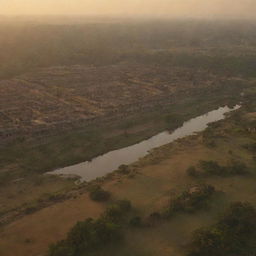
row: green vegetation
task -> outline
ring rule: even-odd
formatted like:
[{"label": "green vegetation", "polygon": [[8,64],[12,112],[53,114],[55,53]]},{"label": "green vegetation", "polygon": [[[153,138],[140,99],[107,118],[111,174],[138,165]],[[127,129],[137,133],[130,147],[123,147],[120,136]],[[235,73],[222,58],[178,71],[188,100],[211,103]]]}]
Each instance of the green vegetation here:
[{"label": "green vegetation", "polygon": [[116,243],[120,241],[122,236],[121,237],[120,227],[113,223],[100,220],[87,219],[86,221],[82,222],[78,222],[71,230],[67,235],[67,239],[50,246],[49,252],[48,256],[71,256],[90,255],[94,255],[98,251],[111,243]]},{"label": "green vegetation", "polygon": [[134,227],[142,227],[143,226],[141,217],[139,216],[135,216],[134,218],[133,216],[130,220],[129,224]]},{"label": "green vegetation", "polygon": [[197,169],[193,166],[190,166],[186,171],[188,175],[193,177],[197,177],[198,173]]},{"label": "green vegetation", "polygon": [[98,220],[88,219],[82,222],[78,222],[69,232],[66,239],[59,242],[50,246],[48,256],[72,256],[91,255],[95,255],[95,253],[99,252],[111,244],[118,245],[121,241],[123,237],[122,233],[122,227],[124,224],[124,219],[131,210],[132,207],[130,201],[126,200],[120,200],[108,206],[106,210]]},{"label": "green vegetation", "polygon": [[128,200],[118,200],[116,203],[123,212],[127,211],[128,212],[132,209],[132,205],[130,201]]},{"label": "green vegetation", "polygon": [[244,163],[237,161],[232,161],[230,165],[224,166],[219,165],[219,163],[215,161],[200,161],[198,165],[199,166],[199,170],[192,166],[187,169],[187,173],[188,175],[193,177],[206,176],[221,176],[225,177],[237,175],[244,175],[248,174],[248,168]]},{"label": "green vegetation", "polygon": [[213,195],[215,192],[215,188],[209,185],[203,185],[198,185],[191,188],[187,191],[184,192],[179,196],[175,199],[171,200],[170,205],[166,213],[165,213],[167,217],[171,216],[179,212],[194,212],[198,210],[206,208],[208,204],[209,200]]},{"label": "green vegetation", "polygon": [[201,229],[195,232],[192,241],[189,246],[188,256],[204,256],[206,255],[211,256],[231,256],[235,255],[240,256],[256,255],[256,248],[255,244],[256,238],[256,212],[252,205],[245,203],[233,203],[226,213],[220,219],[216,224],[208,228]]},{"label": "green vegetation", "polygon": [[125,165],[121,165],[120,167],[119,165],[118,172],[120,172],[122,174],[129,174],[130,171],[129,166]]},{"label": "green vegetation", "polygon": [[123,217],[129,212],[131,211],[132,207],[130,201],[126,200],[119,200],[121,201],[116,201],[116,202],[110,205],[106,208],[106,210],[102,216],[103,219],[107,221],[110,221],[115,223],[119,223],[123,221]]},{"label": "green vegetation", "polygon": [[96,185],[94,186],[93,186],[89,189],[90,191],[90,198],[95,201],[102,202],[109,200],[110,196],[110,193],[102,189],[100,186]]}]

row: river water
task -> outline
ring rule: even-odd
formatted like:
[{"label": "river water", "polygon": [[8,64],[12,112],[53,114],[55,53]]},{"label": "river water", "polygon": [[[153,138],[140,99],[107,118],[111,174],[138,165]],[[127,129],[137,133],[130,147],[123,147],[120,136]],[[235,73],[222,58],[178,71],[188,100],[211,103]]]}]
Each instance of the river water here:
[{"label": "river water", "polygon": [[226,107],[221,107],[216,110],[211,111],[206,114],[194,118],[187,121],[179,128],[170,133],[166,131],[160,133],[148,139],[136,144],[106,153],[91,160],[56,170],[47,174],[62,175],[77,175],[81,177],[81,181],[90,181],[103,176],[117,169],[120,165],[125,164],[130,164],[136,161],[140,158],[146,156],[151,149],[158,147],[195,133],[202,131],[206,129],[208,124],[217,121],[221,120],[225,118],[225,114],[231,111],[238,109],[241,106],[237,105],[233,108]]}]

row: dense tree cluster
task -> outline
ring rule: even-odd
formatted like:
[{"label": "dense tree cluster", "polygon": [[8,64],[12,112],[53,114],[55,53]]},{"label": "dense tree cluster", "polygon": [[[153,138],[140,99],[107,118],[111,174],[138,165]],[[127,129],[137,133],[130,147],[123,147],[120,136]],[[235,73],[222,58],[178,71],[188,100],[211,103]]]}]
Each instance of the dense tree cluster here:
[{"label": "dense tree cluster", "polygon": [[49,250],[49,256],[69,256],[90,255],[94,255],[95,251],[99,250],[107,244],[115,242],[120,241],[121,237],[120,227],[114,223],[103,221],[105,220],[98,220],[88,219],[83,222],[78,222],[71,230],[68,234],[67,239],[59,242],[51,246]]},{"label": "dense tree cluster", "polygon": [[110,193],[107,191],[103,190],[100,186],[96,185],[97,186],[92,186],[90,189],[90,198],[95,201],[100,201],[98,202],[107,201],[110,197]]},{"label": "dense tree cluster", "polygon": [[201,184],[203,185],[199,185],[195,186],[188,190],[184,192],[174,200],[171,200],[170,205],[167,211],[167,215],[170,216],[178,212],[193,212],[195,211],[206,207],[210,198],[212,197],[215,192],[215,188],[209,185]]},{"label": "dense tree cluster", "polygon": [[78,222],[69,232],[66,239],[58,242],[50,246],[48,256],[79,256],[83,255],[94,256],[98,252],[108,246],[112,244],[119,244],[122,239],[122,225],[123,225],[125,216],[129,213],[132,207],[130,201],[126,200],[120,200],[108,206],[106,210],[99,219],[95,220],[92,219],[88,219],[82,222]]},{"label": "dense tree cluster", "polygon": [[187,170],[187,174],[190,176],[196,177],[201,176],[221,176],[226,177],[236,175],[243,175],[248,174],[248,170],[247,166],[243,163],[238,161],[232,161],[229,165],[225,166],[221,166],[218,162],[214,161],[200,161],[198,165],[199,169],[193,166],[190,166]]},{"label": "dense tree cluster", "polygon": [[188,256],[217,256],[247,256],[256,254],[256,212],[254,208],[250,204],[238,202],[231,205],[231,206],[222,218],[214,225],[208,228],[197,230],[194,234],[193,240],[189,246]]}]

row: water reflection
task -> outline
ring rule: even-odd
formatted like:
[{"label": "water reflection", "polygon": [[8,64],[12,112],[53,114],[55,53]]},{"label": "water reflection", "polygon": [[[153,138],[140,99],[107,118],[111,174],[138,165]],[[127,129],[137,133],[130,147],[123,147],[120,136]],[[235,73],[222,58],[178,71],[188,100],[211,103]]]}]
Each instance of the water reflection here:
[{"label": "water reflection", "polygon": [[207,128],[208,124],[225,118],[225,114],[240,107],[238,104],[234,108],[230,108],[226,106],[210,112],[201,116],[194,118],[184,123],[181,127],[170,133],[166,131],[158,134],[148,139],[136,144],[123,148],[109,152],[101,156],[95,158],[90,161],[85,162],[71,166],[63,168],[50,172],[50,174],[67,175],[76,175],[80,176],[82,181],[90,181],[98,177],[101,177],[117,169],[120,165],[125,164],[130,164],[134,162],[140,158],[146,156],[151,149],[158,147],[189,135],[192,135],[193,133],[202,131]]}]

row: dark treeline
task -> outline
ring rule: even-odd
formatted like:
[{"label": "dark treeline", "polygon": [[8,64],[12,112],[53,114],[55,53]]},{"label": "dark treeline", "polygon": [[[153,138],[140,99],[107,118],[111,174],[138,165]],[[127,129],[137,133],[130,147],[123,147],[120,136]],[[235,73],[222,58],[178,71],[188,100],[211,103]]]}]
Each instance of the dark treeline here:
[{"label": "dark treeline", "polygon": [[[95,65],[115,64],[121,61],[131,60],[164,64],[176,64],[180,66],[206,68],[213,70],[237,74],[254,75],[256,35],[256,25],[248,22],[235,21],[231,22],[170,21],[123,22],[117,22],[110,23],[96,23],[63,25],[51,24],[35,24],[29,23],[25,24],[0,24],[0,78],[8,78],[28,71],[34,68],[58,65],[90,64]],[[243,52],[239,54],[239,47],[243,47]],[[182,48],[182,51],[176,50]]]}]

